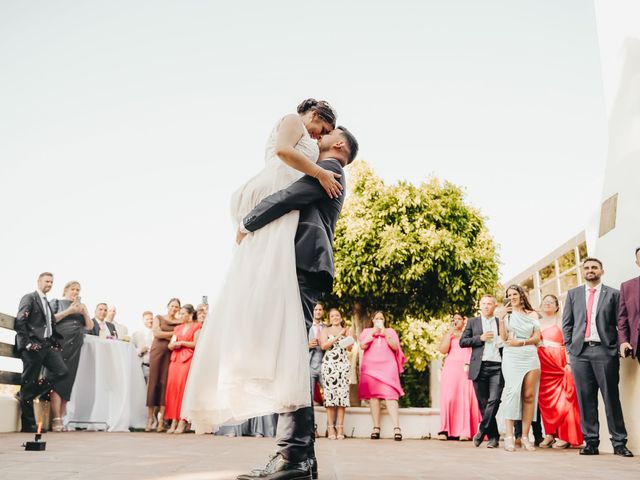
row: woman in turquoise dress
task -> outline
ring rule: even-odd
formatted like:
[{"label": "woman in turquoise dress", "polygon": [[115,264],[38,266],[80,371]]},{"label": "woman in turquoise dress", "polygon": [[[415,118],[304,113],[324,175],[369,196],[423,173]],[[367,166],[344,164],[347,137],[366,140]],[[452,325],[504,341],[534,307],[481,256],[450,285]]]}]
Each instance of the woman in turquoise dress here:
[{"label": "woman in turquoise dress", "polygon": [[505,449],[511,452],[515,450],[514,427],[514,420],[522,420],[522,443],[524,448],[530,452],[536,449],[529,440],[529,433],[531,425],[537,410],[537,401],[540,373],[540,364],[537,352],[537,345],[540,341],[540,325],[538,315],[531,306],[523,289],[518,285],[511,285],[506,292],[507,304],[508,308],[499,313],[500,323],[499,329],[501,338],[504,343],[502,362],[502,370],[505,383],[502,396],[502,409],[506,424]]}]

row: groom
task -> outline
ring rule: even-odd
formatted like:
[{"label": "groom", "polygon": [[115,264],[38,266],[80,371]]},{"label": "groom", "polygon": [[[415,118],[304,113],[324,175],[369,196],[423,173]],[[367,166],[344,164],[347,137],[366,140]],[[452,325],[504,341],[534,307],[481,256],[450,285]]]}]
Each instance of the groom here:
[{"label": "groom", "polygon": [[[358,144],[354,136],[344,127],[338,127],[319,141],[320,152],[318,166],[341,175],[339,180],[343,187],[340,197],[331,199],[317,180],[310,176],[306,176],[282,190],[262,200],[244,219],[237,236],[238,244],[249,233],[257,230],[293,210],[300,210],[299,223],[295,238],[296,264],[300,293],[307,331],[311,328],[313,321],[313,308],[323,292],[331,292],[333,284],[334,267],[332,247],[336,223],[342,208],[345,192],[345,184],[343,168],[352,162],[358,151]],[[305,480],[317,477],[317,465],[314,448],[314,414],[310,397],[310,405],[293,412],[280,414],[278,424],[281,436],[278,442],[279,450],[264,468],[239,476],[238,480],[256,479]],[[301,358],[299,362],[308,362],[308,358]]]}]

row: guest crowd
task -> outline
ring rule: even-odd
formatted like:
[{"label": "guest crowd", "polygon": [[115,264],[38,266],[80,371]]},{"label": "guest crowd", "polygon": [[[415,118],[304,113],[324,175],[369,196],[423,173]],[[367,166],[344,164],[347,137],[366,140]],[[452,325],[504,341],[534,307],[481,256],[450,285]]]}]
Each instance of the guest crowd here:
[{"label": "guest crowd", "polygon": [[[634,456],[626,446],[627,434],[618,390],[620,357],[638,357],[640,340],[640,276],[622,284],[620,290],[602,284],[603,264],[598,258],[586,258],[581,266],[586,284],[570,290],[562,307],[554,294],[545,295],[538,309],[533,307],[521,285],[511,285],[506,289],[504,304],[499,306],[495,296],[487,293],[479,299],[479,315],[468,319],[458,312],[452,316],[450,327],[438,347],[446,357],[440,379],[440,440],[456,439],[493,448],[499,447],[498,409],[504,421],[504,449],[512,453],[518,445],[531,452],[538,447],[564,448],[581,446],[580,455],[598,455],[599,439],[598,392],[602,396],[615,455]],[[180,417],[182,399],[199,333],[208,313],[208,305],[183,305],[177,297],[169,300],[165,314],[155,316],[149,310],[142,313],[143,328],[129,336],[126,326],[115,321],[116,307],[99,302],[92,318],[80,297],[81,284],[74,281],[65,284],[62,298],[50,300],[46,296],[53,286],[53,274],[46,272],[39,275],[37,291],[23,296],[15,323],[17,348],[24,365],[20,395],[22,431],[35,431],[36,425],[32,402],[37,398],[51,400],[52,430],[63,431],[66,406],[71,397],[85,335],[130,341],[136,350],[147,386],[147,421],[145,430],[181,434],[189,429],[188,419]],[[345,439],[344,420],[352,399],[358,397],[370,406],[373,440],[380,439],[381,401],[385,406],[394,427],[394,440],[401,441],[398,399],[404,394],[400,380],[406,360],[396,331],[386,325],[385,313],[377,310],[360,334],[347,325],[339,309],[331,308],[325,318],[324,304],[317,302],[308,336],[311,396],[327,408],[326,436],[333,440]],[[276,414],[247,420],[244,424],[223,426],[218,434],[274,436],[278,419]],[[640,267],[640,247],[635,252],[636,262]],[[47,375],[39,376],[43,366]],[[357,392],[350,387],[357,384]]]}]

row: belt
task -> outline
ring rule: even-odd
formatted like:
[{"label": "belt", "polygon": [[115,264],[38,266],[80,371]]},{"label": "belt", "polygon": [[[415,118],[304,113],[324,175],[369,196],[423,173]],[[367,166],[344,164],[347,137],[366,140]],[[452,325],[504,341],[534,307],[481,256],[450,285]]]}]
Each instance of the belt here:
[{"label": "belt", "polygon": [[590,347],[594,347],[602,345],[601,344],[601,342],[593,341],[586,341],[585,344],[586,345]]}]

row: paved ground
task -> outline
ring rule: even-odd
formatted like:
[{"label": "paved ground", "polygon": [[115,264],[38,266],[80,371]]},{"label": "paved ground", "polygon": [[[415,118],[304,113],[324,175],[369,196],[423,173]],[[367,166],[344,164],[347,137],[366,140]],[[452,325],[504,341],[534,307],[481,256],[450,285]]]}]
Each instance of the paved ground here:
[{"label": "paved ground", "polygon": [[[33,434],[0,434],[0,479],[57,479],[126,480],[130,479],[199,480],[233,479],[236,475],[261,464],[275,447],[274,439],[234,438],[187,435],[175,436],[153,433],[66,432],[45,434],[47,452],[27,452],[20,446],[24,441],[33,439]],[[524,479],[614,479],[640,479],[640,457],[627,459],[604,453],[596,457],[580,457],[576,450],[539,450],[535,452],[518,451],[514,453],[473,447],[471,443],[443,442],[435,440],[410,440],[406,441],[349,439],[341,441],[319,440],[317,446],[321,479],[358,480],[366,478],[379,479],[433,479],[444,480],[456,477],[461,480]]]}]

